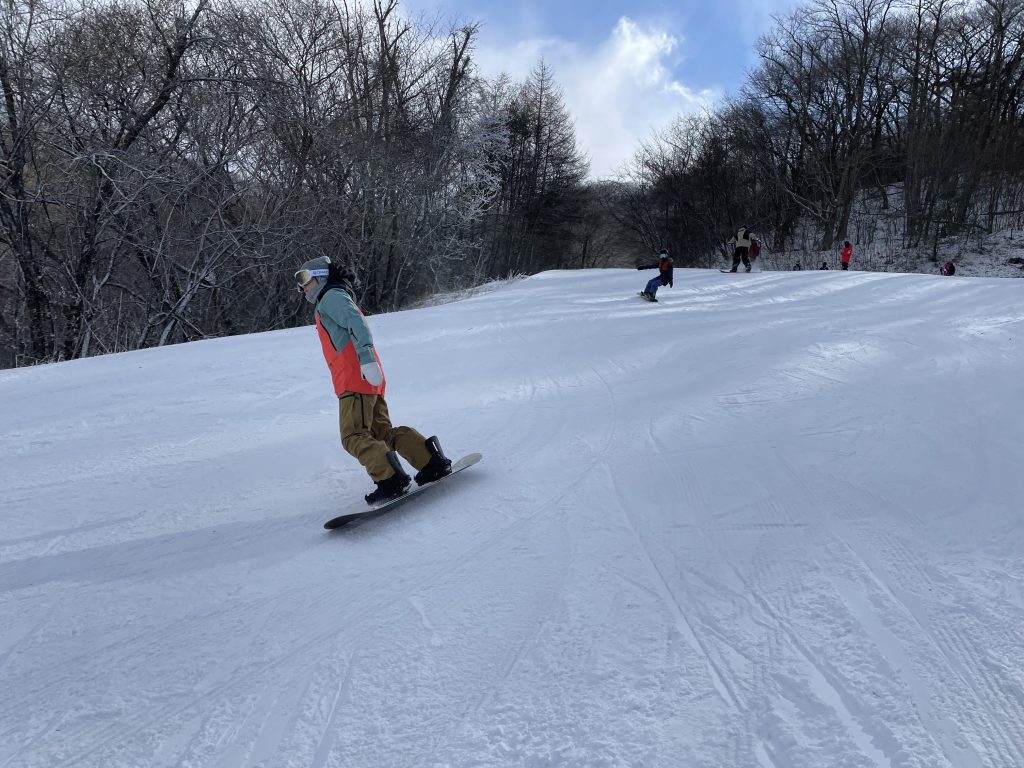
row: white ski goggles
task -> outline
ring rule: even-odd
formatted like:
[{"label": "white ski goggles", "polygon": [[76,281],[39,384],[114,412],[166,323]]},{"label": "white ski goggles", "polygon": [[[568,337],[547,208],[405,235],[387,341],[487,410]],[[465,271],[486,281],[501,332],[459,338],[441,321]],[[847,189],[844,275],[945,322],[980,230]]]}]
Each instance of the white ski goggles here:
[{"label": "white ski goggles", "polygon": [[316,269],[310,270],[306,269],[302,269],[294,273],[295,279],[300,291],[313,279],[321,277],[327,277],[330,271],[326,269]]}]

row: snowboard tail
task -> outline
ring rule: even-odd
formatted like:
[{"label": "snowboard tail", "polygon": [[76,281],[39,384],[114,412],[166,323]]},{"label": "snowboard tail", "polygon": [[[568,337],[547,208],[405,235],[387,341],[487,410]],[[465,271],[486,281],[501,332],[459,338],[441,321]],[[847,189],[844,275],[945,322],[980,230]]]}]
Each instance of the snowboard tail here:
[{"label": "snowboard tail", "polygon": [[394,509],[419,494],[447,480],[478,462],[482,459],[482,453],[471,453],[453,463],[449,474],[435,481],[414,487],[397,497],[384,501],[358,512],[342,515],[331,519],[324,523],[324,528],[330,530],[346,525],[358,519],[363,520],[372,518]]}]

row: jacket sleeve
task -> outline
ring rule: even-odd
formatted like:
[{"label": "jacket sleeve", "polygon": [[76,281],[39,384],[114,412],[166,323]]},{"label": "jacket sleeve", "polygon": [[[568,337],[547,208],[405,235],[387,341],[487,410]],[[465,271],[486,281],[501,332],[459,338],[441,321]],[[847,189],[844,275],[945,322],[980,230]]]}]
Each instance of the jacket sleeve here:
[{"label": "jacket sleeve", "polygon": [[346,291],[339,289],[333,289],[326,292],[318,304],[318,310],[322,324],[327,331],[336,350],[340,350],[352,341],[360,364],[375,361],[372,334],[362,314]]}]

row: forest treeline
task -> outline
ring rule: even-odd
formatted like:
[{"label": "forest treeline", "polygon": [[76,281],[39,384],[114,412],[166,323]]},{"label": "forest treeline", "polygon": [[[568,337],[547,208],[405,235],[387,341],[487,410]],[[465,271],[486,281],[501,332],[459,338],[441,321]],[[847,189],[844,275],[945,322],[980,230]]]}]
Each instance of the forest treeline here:
[{"label": "forest treeline", "polygon": [[644,144],[629,172],[627,221],[648,220],[647,229],[671,233],[677,252],[698,260],[725,249],[723,231],[744,224],[763,234],[775,251],[797,247],[794,238],[812,233],[813,249],[828,250],[849,236],[854,203],[870,195],[877,201],[873,208],[900,217],[898,247],[934,252],[939,239],[979,230],[991,231],[998,221],[1024,221],[1024,0],[813,0],[775,23],[756,43],[761,63],[749,73],[742,91],[712,112],[678,118],[671,128]]},{"label": "forest treeline", "polygon": [[685,267],[716,257],[735,225],[753,226],[781,250],[809,223],[824,250],[847,235],[856,196],[873,193],[885,206],[897,187],[906,247],[926,246],[1022,207],[1021,110],[1024,1],[814,0],[755,40],[761,59],[741,90],[711,111],[681,117],[641,146],[616,182],[592,182],[554,72],[540,61],[524,81],[483,77],[474,65],[475,24],[447,28],[405,15],[396,0],[130,0],[9,0],[0,7],[0,366],[8,367],[309,323],[308,307],[295,295],[290,273],[304,260],[324,254],[355,269],[360,302],[369,312],[393,309],[431,293],[544,269],[630,263],[666,246]]},{"label": "forest treeline", "polygon": [[88,2],[13,0],[0,6],[0,96],[0,186],[0,319],[6,365],[56,360],[219,335],[272,329],[309,322],[308,308],[296,295],[291,273],[305,260],[323,254],[356,269],[363,307],[381,311],[426,293],[502,275],[565,265],[588,169],[551,72],[540,63],[524,83],[482,80],[473,70],[474,25],[443,31],[402,17],[395,0],[368,3],[325,0],[235,0]]}]

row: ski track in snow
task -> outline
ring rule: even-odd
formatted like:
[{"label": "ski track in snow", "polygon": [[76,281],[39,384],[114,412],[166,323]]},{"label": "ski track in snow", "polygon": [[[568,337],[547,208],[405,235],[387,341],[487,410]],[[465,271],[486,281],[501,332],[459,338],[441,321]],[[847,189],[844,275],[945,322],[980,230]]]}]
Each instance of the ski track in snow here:
[{"label": "ski track in snow", "polygon": [[713,768],[1011,768],[1024,765],[1024,580],[1019,390],[1024,309],[1021,281],[847,272],[725,274],[684,269],[656,305],[636,301],[635,270],[547,273],[451,304],[370,318],[388,376],[391,417],[440,436],[450,456],[480,449],[485,460],[435,493],[357,528],[325,534],[322,521],[358,504],[368,481],[338,443],[335,407],[315,337],[309,327],[5,372],[0,380],[0,500],[7,522],[0,543],[0,768],[100,767],[565,766],[692,766]]}]

